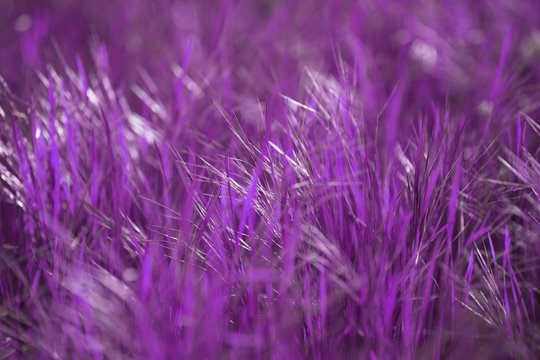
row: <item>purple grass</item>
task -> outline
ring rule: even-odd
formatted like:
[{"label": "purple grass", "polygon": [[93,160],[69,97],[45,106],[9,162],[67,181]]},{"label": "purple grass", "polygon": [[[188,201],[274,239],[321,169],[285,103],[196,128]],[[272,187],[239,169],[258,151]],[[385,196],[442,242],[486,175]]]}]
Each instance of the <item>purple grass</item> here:
[{"label": "purple grass", "polygon": [[50,359],[178,359],[531,359],[540,357],[540,2],[532,0],[385,1],[109,0],[78,1],[70,0],[28,1],[0,0],[0,357]]}]

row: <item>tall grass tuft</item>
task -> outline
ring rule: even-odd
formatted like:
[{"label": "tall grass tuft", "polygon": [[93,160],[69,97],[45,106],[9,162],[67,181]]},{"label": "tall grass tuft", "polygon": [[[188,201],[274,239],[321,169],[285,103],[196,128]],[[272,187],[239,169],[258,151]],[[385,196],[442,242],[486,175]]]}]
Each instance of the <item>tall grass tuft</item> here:
[{"label": "tall grass tuft", "polygon": [[96,0],[90,1],[0,1],[0,358],[5,359],[178,359],[532,359],[540,356],[540,2],[534,1],[479,0],[433,1],[245,1]]}]

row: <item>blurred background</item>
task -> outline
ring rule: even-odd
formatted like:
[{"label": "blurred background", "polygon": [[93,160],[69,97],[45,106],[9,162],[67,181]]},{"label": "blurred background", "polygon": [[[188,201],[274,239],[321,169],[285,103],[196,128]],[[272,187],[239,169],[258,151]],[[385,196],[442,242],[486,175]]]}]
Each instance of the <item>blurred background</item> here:
[{"label": "blurred background", "polygon": [[[357,86],[364,97],[365,110],[377,112],[398,83],[403,97],[429,109],[432,102],[451,103],[454,111],[469,112],[478,108],[488,113],[494,110],[493,98],[524,80],[538,79],[540,54],[540,1],[431,1],[423,0],[405,1],[339,0],[335,1],[221,0],[174,1],[170,0],[103,0],[87,1],[65,0],[0,0],[0,72],[16,91],[25,91],[28,75],[50,63],[58,63],[60,54],[68,64],[75,66],[77,54],[87,64],[93,44],[102,41],[108,49],[113,83],[127,83],[140,76],[140,70],[145,69],[158,84],[171,78],[171,64],[189,64],[188,71],[202,79],[220,93],[229,94],[231,103],[246,92],[250,96],[263,97],[277,90],[293,95],[301,88],[303,69],[310,67],[325,72],[338,72],[336,56],[357,71]],[[538,101],[525,95],[517,97],[530,106]]]}]

